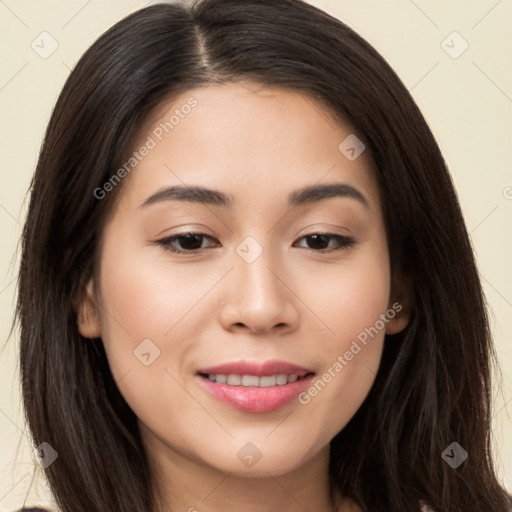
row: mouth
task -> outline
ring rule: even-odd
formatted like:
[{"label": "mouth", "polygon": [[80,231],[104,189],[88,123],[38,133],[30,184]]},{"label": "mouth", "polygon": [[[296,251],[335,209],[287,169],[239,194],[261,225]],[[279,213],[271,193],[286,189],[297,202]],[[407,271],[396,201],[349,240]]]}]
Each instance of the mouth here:
[{"label": "mouth", "polygon": [[221,403],[245,412],[258,413],[272,412],[288,404],[309,385],[315,374],[312,370],[289,363],[277,361],[268,361],[262,364],[258,363],[241,361],[203,369],[197,371],[196,376],[205,391]]}]

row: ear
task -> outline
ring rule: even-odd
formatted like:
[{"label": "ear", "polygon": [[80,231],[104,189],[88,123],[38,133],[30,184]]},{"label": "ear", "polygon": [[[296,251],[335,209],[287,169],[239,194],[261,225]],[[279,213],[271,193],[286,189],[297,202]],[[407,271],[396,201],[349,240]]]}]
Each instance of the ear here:
[{"label": "ear", "polygon": [[409,280],[402,275],[392,278],[392,283],[388,308],[395,313],[394,317],[389,320],[386,327],[386,334],[392,335],[403,331],[408,325],[412,315],[414,299],[412,291],[412,286]]},{"label": "ear", "polygon": [[99,317],[97,303],[94,297],[94,283],[92,277],[87,284],[84,292],[78,302],[77,309],[78,325],[78,329],[81,335],[86,338],[96,338],[100,337],[100,330]]}]

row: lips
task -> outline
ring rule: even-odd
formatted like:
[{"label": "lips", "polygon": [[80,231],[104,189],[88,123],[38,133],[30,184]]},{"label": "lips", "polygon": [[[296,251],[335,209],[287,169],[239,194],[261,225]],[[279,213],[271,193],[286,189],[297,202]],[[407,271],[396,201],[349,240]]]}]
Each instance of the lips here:
[{"label": "lips", "polygon": [[222,403],[243,411],[257,413],[270,412],[280,408],[289,403],[302,391],[308,386],[314,376],[314,372],[310,369],[283,361],[271,360],[263,363],[240,361],[209,367],[202,368],[197,371],[197,377],[206,391]]}]

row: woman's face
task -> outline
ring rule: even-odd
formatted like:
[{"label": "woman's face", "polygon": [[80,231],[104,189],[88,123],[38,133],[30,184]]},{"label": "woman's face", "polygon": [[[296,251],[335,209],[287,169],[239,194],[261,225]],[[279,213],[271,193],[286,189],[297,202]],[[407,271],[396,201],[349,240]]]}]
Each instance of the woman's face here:
[{"label": "woman's face", "polygon": [[192,89],[159,108],[144,127],[134,147],[133,168],[122,183],[104,187],[99,195],[121,186],[119,200],[104,227],[97,278],[89,283],[90,298],[84,299],[79,327],[85,337],[101,336],[113,374],[123,396],[138,417],[144,441],[172,460],[184,459],[227,472],[277,475],[299,468],[327,450],[329,442],[351,419],[369,392],[379,366],[385,334],[402,330],[407,321],[390,292],[390,266],[380,199],[368,152],[354,137],[349,126],[339,126],[316,101],[292,91],[240,83]]}]

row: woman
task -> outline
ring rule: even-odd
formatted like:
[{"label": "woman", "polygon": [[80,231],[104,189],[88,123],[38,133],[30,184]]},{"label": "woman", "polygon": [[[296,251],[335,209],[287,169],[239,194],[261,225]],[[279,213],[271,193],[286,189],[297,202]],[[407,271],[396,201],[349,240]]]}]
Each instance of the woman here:
[{"label": "woman", "polygon": [[259,510],[388,511],[510,511],[510,499],[496,478],[489,448],[491,339],[480,284],[467,232],[446,166],[429,128],[405,87],[378,53],[344,24],[300,0],[203,0],[191,6],[164,4],[141,9],[109,29],[82,57],[64,87],[50,121],[33,182],[31,201],[24,232],[18,308],[21,331],[21,372],[27,419],[55,498],[63,511]]}]

